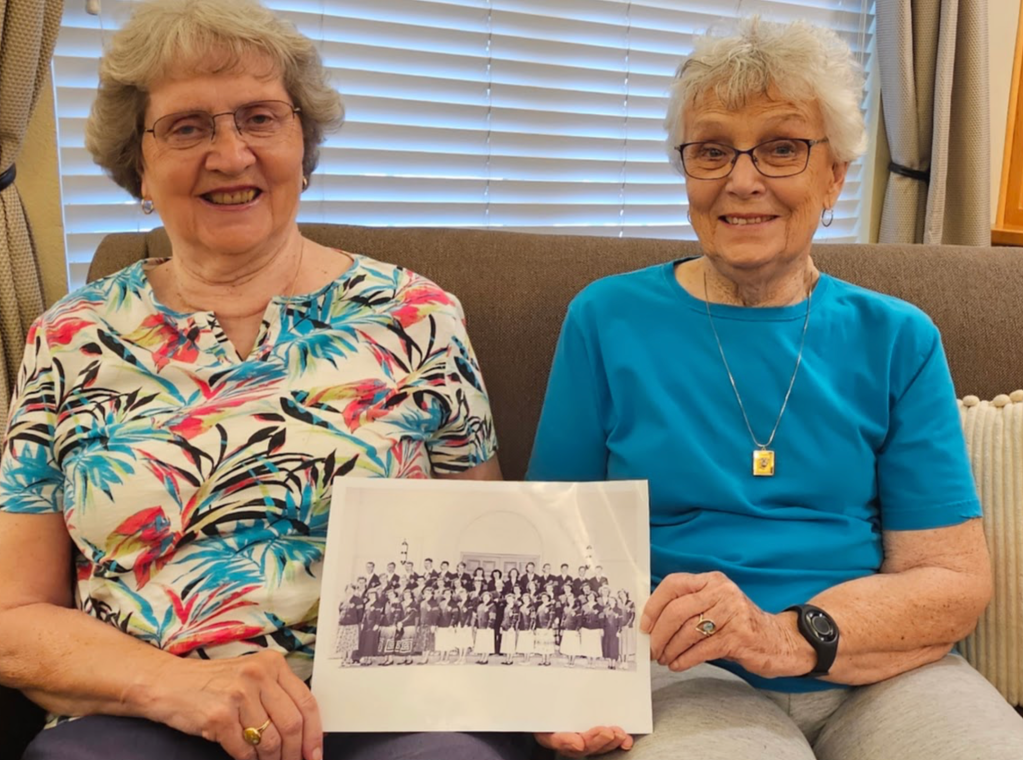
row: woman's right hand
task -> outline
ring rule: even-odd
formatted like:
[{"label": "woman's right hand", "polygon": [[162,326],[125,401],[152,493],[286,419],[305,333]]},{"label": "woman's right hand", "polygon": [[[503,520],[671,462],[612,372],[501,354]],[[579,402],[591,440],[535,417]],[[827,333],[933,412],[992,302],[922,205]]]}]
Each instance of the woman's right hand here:
[{"label": "woman's right hand", "polygon": [[[322,725],[316,700],[306,685],[292,672],[281,654],[268,651],[241,657],[217,660],[207,660],[175,658],[158,677],[151,712],[153,718],[178,730],[218,743],[235,760],[321,760],[323,741]],[[244,739],[244,729],[261,727],[268,719],[269,723],[256,747]]]},{"label": "woman's right hand", "polygon": [[633,737],[617,726],[611,727],[596,727],[582,733],[564,732],[534,734],[535,740],[542,746],[569,758],[579,758],[608,753],[616,749],[631,750],[634,741]]}]

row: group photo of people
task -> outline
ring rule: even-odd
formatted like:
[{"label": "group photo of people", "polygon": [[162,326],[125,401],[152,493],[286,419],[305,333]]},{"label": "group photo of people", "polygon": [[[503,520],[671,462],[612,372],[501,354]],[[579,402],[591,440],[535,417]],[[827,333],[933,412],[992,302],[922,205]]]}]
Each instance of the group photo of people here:
[{"label": "group photo of people", "polygon": [[526,562],[523,568],[487,569],[477,563],[439,561],[426,557],[418,569],[412,561],[388,562],[382,569],[372,560],[346,585],[338,611],[338,630],[333,654],[342,667],[406,665],[487,665],[584,668],[616,670],[636,670],[636,607],[628,588],[614,588],[600,566],[543,563]]}]

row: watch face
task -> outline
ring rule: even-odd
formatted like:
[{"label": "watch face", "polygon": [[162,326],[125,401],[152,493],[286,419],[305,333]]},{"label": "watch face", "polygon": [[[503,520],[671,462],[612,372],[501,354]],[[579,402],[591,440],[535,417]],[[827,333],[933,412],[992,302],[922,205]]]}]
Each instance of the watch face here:
[{"label": "watch face", "polygon": [[823,642],[828,643],[834,640],[836,636],[836,631],[835,627],[827,616],[819,612],[813,611],[807,613],[806,620],[810,629],[817,638]]}]

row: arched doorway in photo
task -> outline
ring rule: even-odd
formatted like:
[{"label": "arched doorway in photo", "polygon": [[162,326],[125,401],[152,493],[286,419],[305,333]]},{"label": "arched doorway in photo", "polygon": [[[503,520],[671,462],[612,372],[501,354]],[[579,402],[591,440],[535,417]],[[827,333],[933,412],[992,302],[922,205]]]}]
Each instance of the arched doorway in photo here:
[{"label": "arched doorway in photo", "polygon": [[488,579],[494,569],[500,570],[505,578],[513,568],[524,575],[528,563],[538,563],[543,552],[543,544],[539,531],[528,518],[514,512],[491,512],[481,516],[465,527],[457,543],[461,559],[470,575],[478,567],[482,567]]}]

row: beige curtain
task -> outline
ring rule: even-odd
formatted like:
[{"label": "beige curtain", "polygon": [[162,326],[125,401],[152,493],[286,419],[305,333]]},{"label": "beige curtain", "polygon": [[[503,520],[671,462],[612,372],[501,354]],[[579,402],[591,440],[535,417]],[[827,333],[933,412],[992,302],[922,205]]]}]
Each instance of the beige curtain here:
[{"label": "beige curtain", "polygon": [[[0,187],[10,181],[34,105],[47,72],[59,29],[64,0],[0,0],[0,178]],[[28,328],[44,308],[38,265],[27,220],[15,184],[9,184],[0,194],[0,424],[6,422],[12,384],[16,377]],[[32,167],[19,167],[24,172]]]},{"label": "beige curtain", "polygon": [[882,213],[879,240],[883,243],[990,245],[990,179],[987,0],[878,0],[876,8],[878,60],[884,121],[892,159]]}]

